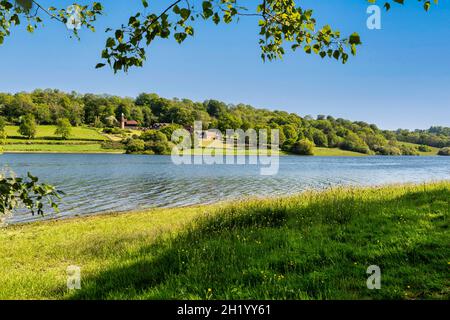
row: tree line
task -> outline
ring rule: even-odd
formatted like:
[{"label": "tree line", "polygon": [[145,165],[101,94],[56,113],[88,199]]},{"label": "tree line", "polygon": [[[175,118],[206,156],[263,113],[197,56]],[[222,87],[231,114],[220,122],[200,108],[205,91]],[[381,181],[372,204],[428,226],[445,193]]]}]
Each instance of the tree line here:
[{"label": "tree line", "polygon": [[[101,128],[112,128],[117,127],[122,114],[128,119],[136,120],[140,126],[146,128],[152,127],[156,123],[169,123],[173,127],[192,126],[194,121],[202,121],[205,130],[212,128],[221,130],[232,129],[278,129],[280,133],[280,143],[283,150],[306,154],[310,153],[311,146],[340,148],[346,150],[369,154],[398,155],[416,155],[418,150],[398,143],[397,141],[411,142],[422,145],[425,151],[427,145],[441,148],[450,146],[450,128],[442,127],[432,127],[427,130],[403,130],[391,131],[379,129],[376,125],[360,121],[354,121],[322,115],[315,118],[277,110],[258,109],[246,104],[231,105],[217,100],[207,100],[203,102],[195,102],[188,99],[167,99],[152,93],[143,93],[134,98],[109,95],[69,93],[50,89],[37,89],[30,93],[22,92],[14,94],[0,92],[0,116],[4,118],[4,122],[19,125],[31,122],[42,125],[57,125],[62,130],[70,125],[75,126],[85,125]],[[167,137],[170,141],[171,130],[166,130]]]}]

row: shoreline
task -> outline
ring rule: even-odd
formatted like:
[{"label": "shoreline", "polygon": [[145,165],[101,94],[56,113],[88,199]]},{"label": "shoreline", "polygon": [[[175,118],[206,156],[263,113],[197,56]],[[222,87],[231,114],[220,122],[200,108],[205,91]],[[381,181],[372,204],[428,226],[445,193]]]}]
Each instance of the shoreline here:
[{"label": "shoreline", "polygon": [[57,217],[58,214],[50,213],[44,215],[44,217],[35,220],[19,221],[3,225],[0,224],[0,229],[28,225],[63,222],[76,222],[77,220],[100,219],[107,219],[110,217],[145,214],[160,213],[165,211],[184,210],[216,210],[222,208],[230,207],[237,203],[256,202],[267,202],[286,201],[290,199],[304,196],[306,194],[320,195],[329,193],[337,190],[344,191],[360,192],[391,188],[413,188],[423,186],[438,184],[450,184],[450,178],[419,183],[412,182],[410,183],[392,183],[376,185],[356,186],[346,185],[329,187],[324,189],[309,189],[291,194],[283,195],[258,197],[260,196],[251,196],[238,198],[230,200],[220,200],[205,204],[194,204],[182,206],[161,207],[157,207],[142,209],[138,209],[119,211],[121,210],[112,211],[96,212],[81,214],[68,215]]}]

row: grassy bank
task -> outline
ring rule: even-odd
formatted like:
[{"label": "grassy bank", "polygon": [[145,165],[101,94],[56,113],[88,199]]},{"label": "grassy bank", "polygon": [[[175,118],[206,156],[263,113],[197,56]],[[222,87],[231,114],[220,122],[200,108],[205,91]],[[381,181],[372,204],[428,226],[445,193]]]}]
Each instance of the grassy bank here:
[{"label": "grassy bank", "polygon": [[102,148],[102,143],[111,140],[104,136],[95,129],[86,127],[72,127],[70,137],[66,140],[61,140],[61,138],[55,135],[56,126],[48,125],[37,126],[36,138],[30,139],[26,139],[18,134],[18,126],[6,126],[6,132],[8,137],[2,147],[3,152],[43,153],[123,153],[125,150],[111,149]]},{"label": "grassy bank", "polygon": [[101,144],[10,144],[2,146],[3,152],[32,153],[124,153],[124,150],[116,149],[106,149],[102,148]]},{"label": "grassy bank", "polygon": [[[248,201],[232,204],[173,209],[158,209],[145,212],[99,216],[12,226],[0,230],[0,298],[19,298],[144,299],[151,298],[216,299],[267,299],[353,299],[357,298],[382,299],[450,299],[450,284],[448,279],[450,235],[448,231],[450,204],[450,181],[433,184],[360,189],[335,189],[320,193],[312,192],[288,198]],[[70,265],[80,266],[82,271],[82,289],[74,292],[66,290],[66,268]],[[381,290],[368,290],[366,286],[366,270],[369,265],[378,265],[381,269]]]},{"label": "grassy bank", "polygon": [[[100,141],[104,141],[108,139],[102,135],[96,130],[91,128],[85,127],[71,127],[71,134],[68,140],[77,140]],[[55,140],[61,138],[55,134],[56,126],[50,125],[40,125],[36,127],[36,134],[35,139],[48,140]],[[6,126],[5,130],[9,140],[20,139],[24,139],[18,132],[19,126]]]}]

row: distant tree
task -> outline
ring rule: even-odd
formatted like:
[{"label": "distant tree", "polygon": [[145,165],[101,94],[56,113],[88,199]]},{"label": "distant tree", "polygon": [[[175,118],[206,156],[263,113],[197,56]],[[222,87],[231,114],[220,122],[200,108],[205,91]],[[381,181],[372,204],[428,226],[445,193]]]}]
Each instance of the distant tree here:
[{"label": "distant tree", "polygon": [[69,135],[70,136],[72,128],[70,121],[66,118],[61,118],[63,119],[58,119],[56,125],[55,135],[59,135],[64,140],[68,139]]},{"label": "distant tree", "polygon": [[356,134],[352,132],[348,132],[347,136],[344,139],[340,145],[340,148],[344,150],[354,151],[356,152],[368,154],[370,153],[370,150],[366,143]]},{"label": "distant tree", "polygon": [[313,133],[313,139],[316,146],[323,147],[328,147],[328,139],[326,135],[321,131],[317,130],[316,129]]},{"label": "distant tree", "polygon": [[327,135],[328,145],[328,147],[333,148],[338,147],[341,141],[341,139],[334,131],[330,131]]},{"label": "distant tree", "polygon": [[0,116],[0,143],[4,143],[5,139],[7,138],[6,129],[6,121],[4,117]]},{"label": "distant tree", "polygon": [[314,143],[309,140],[305,139],[303,139],[294,143],[292,147],[291,152],[300,155],[314,155]]},{"label": "distant tree", "polygon": [[169,141],[165,134],[159,131],[153,130],[149,130],[142,134],[140,138],[145,141],[145,150],[148,150],[156,154],[165,154],[170,152],[170,148]]},{"label": "distant tree", "polygon": [[37,131],[35,117],[31,114],[27,114],[22,117],[18,132],[23,136],[29,139],[31,139],[35,137]]},{"label": "distant tree", "polygon": [[295,127],[296,126],[290,125],[292,124],[289,124],[282,126],[282,129],[287,140],[294,139],[295,141],[298,137],[298,133]]}]

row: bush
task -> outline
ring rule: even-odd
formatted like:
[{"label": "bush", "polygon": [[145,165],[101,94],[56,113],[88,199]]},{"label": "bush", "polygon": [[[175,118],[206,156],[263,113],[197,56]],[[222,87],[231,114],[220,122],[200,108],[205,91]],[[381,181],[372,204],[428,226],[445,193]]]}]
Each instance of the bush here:
[{"label": "bush", "polygon": [[432,151],[431,147],[430,147],[426,145],[421,145],[416,148],[421,152],[430,152]]},{"label": "bush", "polygon": [[419,155],[419,153],[415,147],[413,147],[405,145],[401,145],[400,148],[402,155],[406,155],[417,156]]},{"label": "bush", "polygon": [[441,149],[440,149],[438,153],[438,155],[443,156],[450,156],[450,147],[446,147]]},{"label": "bush", "polygon": [[124,131],[122,129],[115,127],[111,127],[113,128],[105,128],[103,129],[103,133],[110,134],[120,134]]},{"label": "bush", "polygon": [[382,155],[398,156],[402,155],[402,151],[398,147],[390,145],[385,145],[387,146],[378,147],[376,151],[377,151],[377,154]]},{"label": "bush", "polygon": [[328,147],[328,140],[327,136],[321,131],[317,130],[313,132],[313,137],[315,145],[321,147]]},{"label": "bush", "polygon": [[357,135],[355,133],[349,132],[346,137],[345,137],[343,142],[340,143],[340,148],[344,150],[352,151],[366,154],[370,154],[371,153],[369,148],[365,142]]},{"label": "bush", "polygon": [[307,139],[302,139],[293,144],[292,149],[291,147],[291,152],[300,155],[314,155],[314,147],[315,147],[314,143]]},{"label": "bush", "polygon": [[147,151],[151,151],[156,154],[165,154],[170,153],[170,145],[166,135],[159,131],[152,130],[148,130],[142,134],[140,138],[145,141],[145,150]]},{"label": "bush", "polygon": [[127,141],[126,148],[126,153],[130,154],[131,153],[140,153],[144,151],[145,149],[145,143],[143,140],[139,139],[130,139]]}]

